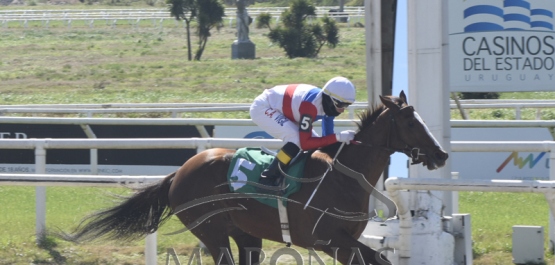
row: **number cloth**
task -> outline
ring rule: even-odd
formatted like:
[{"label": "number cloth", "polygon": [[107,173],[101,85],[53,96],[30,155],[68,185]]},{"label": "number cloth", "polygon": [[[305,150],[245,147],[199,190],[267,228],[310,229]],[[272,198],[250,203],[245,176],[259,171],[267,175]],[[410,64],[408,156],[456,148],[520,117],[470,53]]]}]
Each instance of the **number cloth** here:
[{"label": "number cloth", "polygon": [[[257,183],[264,168],[265,168],[273,161],[274,157],[262,151],[258,148],[242,148],[237,150],[233,157],[227,174],[230,190],[234,192],[250,194],[257,200],[272,207],[277,208],[277,200],[274,198],[257,198],[256,195],[261,192],[256,190],[256,188],[245,182],[248,181]],[[296,160],[285,170],[287,174],[293,177],[301,178],[306,160],[310,156],[303,156],[302,158]],[[289,178],[283,177],[287,188],[282,196],[286,198],[300,189],[301,183]]]}]

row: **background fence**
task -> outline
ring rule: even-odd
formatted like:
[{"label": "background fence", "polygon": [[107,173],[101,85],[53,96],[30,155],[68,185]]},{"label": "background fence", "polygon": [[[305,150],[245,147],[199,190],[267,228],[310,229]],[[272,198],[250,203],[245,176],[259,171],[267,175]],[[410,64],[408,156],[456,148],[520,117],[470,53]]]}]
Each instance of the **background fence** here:
[{"label": "background fence", "polygon": [[[244,103],[111,103],[107,104],[48,104],[26,105],[0,105],[0,116],[5,116],[23,114],[69,114],[90,117],[97,115],[110,114],[141,113],[166,113],[171,117],[175,118],[184,113],[193,112],[214,112],[245,111],[249,110],[250,104]],[[531,109],[535,110],[535,119],[538,120],[542,119],[542,111],[548,109],[555,109],[555,100],[459,100],[462,110],[483,109],[514,109],[514,119],[519,120],[522,118],[522,111],[526,109]],[[348,119],[354,119],[356,110],[367,108],[369,102],[357,102],[347,108]],[[453,110],[458,108],[457,104],[452,100],[449,107]]]},{"label": "background fence", "polygon": [[[167,8],[152,8],[150,9],[89,9],[85,10],[79,9],[43,10],[0,10],[0,21],[3,28],[7,28],[11,25],[20,24],[27,28],[31,22],[38,22],[44,27],[49,27],[51,22],[61,22],[70,27],[76,23],[73,22],[80,22],[89,27],[101,25],[100,22],[113,27],[124,24],[136,27],[149,25],[141,22],[146,21],[151,21],[151,25],[158,27],[172,24],[165,24],[166,21],[175,21],[174,27],[180,25],[170,14]],[[320,18],[328,15],[336,18],[340,21],[351,23],[353,18],[358,21],[362,21],[364,16],[364,7],[345,7],[343,12],[330,12],[330,10],[339,10],[338,6],[322,6],[316,8],[316,18]],[[263,13],[268,13],[278,22],[283,11],[287,10],[287,7],[276,7],[254,8],[247,8],[248,15],[255,19],[259,15]],[[225,19],[227,19],[230,27],[234,27],[234,22],[236,18],[236,8],[225,8]]]}]

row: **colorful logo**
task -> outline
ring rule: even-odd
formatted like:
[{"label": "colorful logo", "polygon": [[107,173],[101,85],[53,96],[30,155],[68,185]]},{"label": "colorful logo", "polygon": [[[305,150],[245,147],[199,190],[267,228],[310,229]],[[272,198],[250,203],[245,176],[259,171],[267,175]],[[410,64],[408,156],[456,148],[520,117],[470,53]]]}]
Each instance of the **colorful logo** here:
[{"label": "colorful logo", "polygon": [[541,152],[534,160],[534,155],[530,154],[524,159],[520,157],[518,152],[512,152],[506,160],[500,165],[496,171],[497,173],[501,172],[508,163],[512,160],[513,160],[515,166],[518,166],[520,170],[521,169],[527,164],[529,165],[529,168],[533,168],[541,159],[545,154],[547,152]]},{"label": "colorful logo", "polygon": [[503,1],[488,1],[495,2],[486,5],[482,4],[469,7],[464,10],[464,18],[467,23],[464,32],[502,31],[505,30],[523,30],[546,31],[553,31],[553,11],[540,8],[534,8],[527,0],[505,0]]}]

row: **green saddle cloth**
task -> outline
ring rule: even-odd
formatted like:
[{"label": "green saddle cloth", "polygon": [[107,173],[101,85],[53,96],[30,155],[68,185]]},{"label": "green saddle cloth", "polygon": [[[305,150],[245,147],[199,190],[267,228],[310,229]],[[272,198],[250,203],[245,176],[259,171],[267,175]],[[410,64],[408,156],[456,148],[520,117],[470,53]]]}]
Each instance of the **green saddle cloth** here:
[{"label": "green saddle cloth", "polygon": [[[256,198],[256,194],[262,193],[253,186],[248,184],[247,181],[251,182],[258,183],[262,171],[270,165],[274,158],[275,157],[264,152],[259,148],[242,148],[237,150],[231,161],[227,176],[229,182],[231,192],[253,194],[253,197],[257,200],[272,207],[277,208],[277,200],[273,198]],[[286,173],[290,176],[301,179],[307,156],[304,156],[301,160],[293,162],[288,168]],[[286,198],[300,189],[301,183],[286,177],[284,177],[287,188],[282,196]]]}]

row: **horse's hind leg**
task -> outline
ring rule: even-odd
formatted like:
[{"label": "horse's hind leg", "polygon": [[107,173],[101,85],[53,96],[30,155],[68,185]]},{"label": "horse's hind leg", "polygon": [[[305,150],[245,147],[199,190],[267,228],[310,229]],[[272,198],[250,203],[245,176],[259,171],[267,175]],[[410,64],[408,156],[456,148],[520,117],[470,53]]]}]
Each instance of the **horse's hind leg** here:
[{"label": "horse's hind leg", "polygon": [[[222,215],[214,215],[197,226],[190,230],[206,247],[210,253],[216,265],[221,264],[226,264],[230,265],[235,263],[231,254],[229,238],[227,228],[227,223]],[[178,216],[182,223],[189,224],[191,219],[191,215],[185,215],[181,212]],[[228,252],[231,259],[231,261],[226,260]]]},{"label": "horse's hind leg", "polygon": [[[260,260],[260,255],[262,244],[262,239],[252,236],[238,229],[234,229],[229,235],[233,238],[237,245],[239,254],[239,265],[243,265],[258,264]],[[251,260],[247,260],[248,257]]]}]

